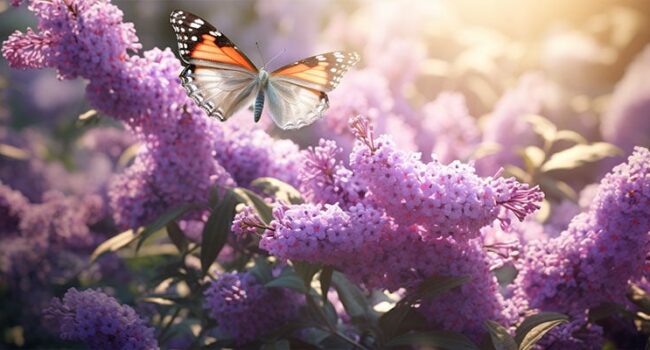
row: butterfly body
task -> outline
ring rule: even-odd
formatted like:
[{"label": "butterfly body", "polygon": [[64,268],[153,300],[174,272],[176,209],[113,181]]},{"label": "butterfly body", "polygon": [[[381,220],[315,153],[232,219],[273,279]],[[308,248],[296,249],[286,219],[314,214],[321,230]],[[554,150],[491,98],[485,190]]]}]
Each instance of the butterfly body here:
[{"label": "butterfly body", "polygon": [[256,123],[261,117],[265,102],[268,102],[271,118],[281,129],[294,129],[309,125],[320,118],[330,104],[326,93],[337,87],[343,74],[359,60],[357,53],[331,52],[307,58],[284,66],[272,72],[257,68],[226,36],[204,20],[193,14],[178,10],[172,12],[170,20],[177,37],[180,57],[186,66],[180,76],[181,82],[188,94],[208,115],[224,121],[253,100],[253,112]]},{"label": "butterfly body", "polygon": [[257,94],[254,105],[254,121],[257,122],[260,120],[262,113],[264,104],[265,96],[264,91],[268,85],[269,73],[263,68],[259,70],[258,80],[259,88]]}]

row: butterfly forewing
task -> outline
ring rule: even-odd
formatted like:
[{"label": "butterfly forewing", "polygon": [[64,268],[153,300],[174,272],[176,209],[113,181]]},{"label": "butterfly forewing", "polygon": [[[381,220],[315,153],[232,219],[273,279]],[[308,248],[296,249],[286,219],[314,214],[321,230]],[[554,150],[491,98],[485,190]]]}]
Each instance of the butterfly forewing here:
[{"label": "butterfly forewing", "polygon": [[177,10],[171,13],[170,21],[177,38],[181,59],[187,63],[197,63],[202,61],[211,63],[235,69],[244,69],[257,74],[257,69],[247,56],[240,51],[226,36],[202,18],[188,12]]},{"label": "butterfly forewing", "polygon": [[359,55],[353,52],[345,52],[337,51],[310,57],[285,66],[278,69],[271,74],[273,80],[283,80],[298,85],[325,92],[328,92],[337,87],[343,75],[359,61]]},{"label": "butterfly forewing", "polygon": [[360,60],[356,53],[336,52],[331,52],[314,56],[285,66],[272,73],[265,91],[268,97],[271,117],[278,126],[283,129],[294,129],[308,125],[320,118],[329,106],[328,98],[326,93],[337,87],[344,73]]},{"label": "butterfly forewing", "polygon": [[182,84],[192,99],[211,116],[224,120],[246,105],[254,96],[258,88],[256,79],[258,70],[253,64],[228,38],[202,18],[184,11],[175,11],[171,13],[170,21],[177,37],[180,57],[187,65],[180,76]]}]

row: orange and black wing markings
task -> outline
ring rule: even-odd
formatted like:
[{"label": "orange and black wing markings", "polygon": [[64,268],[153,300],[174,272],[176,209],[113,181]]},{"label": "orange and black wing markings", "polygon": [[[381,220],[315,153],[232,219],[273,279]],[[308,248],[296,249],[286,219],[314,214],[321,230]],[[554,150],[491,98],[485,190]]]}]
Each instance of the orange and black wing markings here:
[{"label": "orange and black wing markings", "polygon": [[177,10],[172,12],[170,19],[171,24],[177,38],[180,57],[185,63],[200,65],[201,61],[223,65],[229,65],[247,70],[253,72],[257,72],[257,69],[247,56],[242,53],[226,36],[206,21],[196,15],[183,11]]},{"label": "orange and black wing markings", "polygon": [[353,52],[351,53],[337,51],[313,56],[293,63],[280,68],[272,73],[272,76],[279,79],[284,79],[290,82],[313,89],[321,91],[328,92],[337,87],[343,75],[353,66],[359,61],[359,55]]}]

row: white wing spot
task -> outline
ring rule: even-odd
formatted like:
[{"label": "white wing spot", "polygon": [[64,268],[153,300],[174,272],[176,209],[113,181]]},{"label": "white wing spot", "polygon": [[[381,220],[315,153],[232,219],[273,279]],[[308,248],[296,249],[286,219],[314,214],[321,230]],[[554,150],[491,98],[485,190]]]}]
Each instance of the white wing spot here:
[{"label": "white wing spot", "polygon": [[213,30],[209,32],[211,35],[216,36],[218,37],[222,35],[223,34],[218,31]]},{"label": "white wing spot", "polygon": [[338,58],[337,57],[336,62],[342,63],[343,61],[343,59],[342,58]]},{"label": "white wing spot", "polygon": [[337,69],[336,68],[332,68],[331,67],[330,72],[335,73],[337,72]]},{"label": "white wing spot", "polygon": [[198,37],[197,36],[193,36],[192,35],[191,40],[196,42],[197,40],[198,42]]},{"label": "white wing spot", "polygon": [[193,28],[198,29],[201,27],[201,24],[194,22],[192,23],[190,23],[189,26]]},{"label": "white wing spot", "polygon": [[206,23],[202,20],[203,19],[198,18],[193,22],[203,25],[204,24]]}]

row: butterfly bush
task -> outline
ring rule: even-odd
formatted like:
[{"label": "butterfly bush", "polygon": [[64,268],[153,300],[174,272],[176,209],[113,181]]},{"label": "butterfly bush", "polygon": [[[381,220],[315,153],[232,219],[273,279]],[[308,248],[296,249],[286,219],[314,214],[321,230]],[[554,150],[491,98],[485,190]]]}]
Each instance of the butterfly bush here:
[{"label": "butterfly bush", "polygon": [[[316,203],[276,206],[273,212],[274,219],[260,240],[260,247],[277,257],[332,265],[367,287],[395,290],[401,287],[414,287],[425,278],[434,275],[469,275],[472,279],[457,293],[448,295],[442,303],[434,302],[423,304],[419,310],[434,324],[478,336],[483,333],[482,322],[488,319],[500,319],[502,301],[495,278],[489,272],[490,265],[478,239],[482,227],[500,218],[501,211],[512,211],[520,220],[537,209],[542,196],[538,188],[531,188],[512,179],[479,178],[471,167],[457,162],[447,166],[435,161],[426,164],[421,162],[418,155],[398,150],[388,136],[376,137],[367,119],[362,117],[353,119],[351,126],[357,140],[350,156],[350,169],[346,168],[332,156],[338,150],[333,142],[321,141],[320,145],[304,152],[305,166],[300,175],[304,190]],[[501,217],[504,227],[508,222],[507,217]]]},{"label": "butterfly bush", "polygon": [[516,87],[505,92],[496,104],[485,124],[482,141],[488,143],[499,145],[500,149],[497,153],[482,158],[477,161],[477,167],[481,174],[489,174],[493,173],[506,164],[522,165],[517,150],[533,143],[536,137],[530,125],[525,119],[525,115],[538,114],[542,111],[546,88],[544,77],[538,73],[530,73],[520,78]]},{"label": "butterfly bush", "polygon": [[204,294],[204,307],[212,318],[217,321],[219,327],[240,345],[245,344],[273,330],[281,327],[287,323],[297,318],[302,296],[298,293],[282,288],[267,288],[257,280],[254,274],[248,272],[244,273],[224,273],[208,286]]},{"label": "butterfly bush", "polygon": [[470,115],[463,95],[458,93],[443,92],[432,102],[428,103],[422,107],[422,128],[418,136],[418,144],[421,150],[429,150],[436,155],[439,161],[446,164],[458,159],[464,160],[468,158],[480,141],[481,133],[475,119]]},{"label": "butterfly bush", "polygon": [[637,147],[626,163],[617,166],[601,181],[596,195],[587,211],[574,217],[566,230],[554,239],[530,244],[522,255],[524,259],[516,283],[519,301],[522,305],[521,311],[531,308],[553,311],[567,312],[584,321],[586,309],[608,302],[624,303],[627,281],[641,276],[645,262],[650,229],[650,151],[645,148]]},{"label": "butterfly bush", "polygon": [[[275,176],[289,180],[285,174],[291,169],[296,153],[287,142],[276,143],[260,131],[253,131],[251,136],[244,131],[232,135],[214,121],[205,118],[203,112],[186,96],[178,77],[181,67],[171,50],[152,49],[141,56],[128,54],[140,49],[132,24],[122,23],[122,12],[107,1],[86,1],[69,4],[62,0],[48,2],[35,1],[29,6],[39,19],[39,34],[30,30],[25,34],[16,31],[3,45],[3,54],[13,67],[24,68],[51,67],[57,69],[60,77],[67,79],[82,77],[89,81],[86,90],[89,101],[96,109],[125,123],[128,129],[134,133],[141,147],[131,166],[113,180],[109,189],[110,201],[115,221],[122,227],[135,227],[149,222],[166,210],[181,203],[206,203],[210,188],[249,184],[251,179],[262,176]],[[250,163],[237,154],[255,154],[257,162]],[[239,142],[244,135],[263,142]],[[229,153],[219,153],[224,148],[218,146],[230,147]],[[272,164],[276,155],[281,160],[279,164]],[[221,162],[228,166],[226,170]]]},{"label": "butterfly bush", "polygon": [[98,349],[158,349],[158,345],[155,337],[153,328],[148,327],[143,319],[128,305],[121,305],[116,299],[96,290],[90,290],[80,291],[70,288],[61,299],[54,298],[48,307],[44,311],[46,321],[56,328],[61,338],[67,340],[83,341],[89,348]]},{"label": "butterfly bush", "polygon": [[607,110],[603,115],[603,120],[601,124],[601,132],[605,140],[619,146],[628,153],[633,151],[634,146],[650,146],[650,136],[648,136],[648,115],[650,108],[649,80],[642,78],[650,73],[650,45],[639,54],[628,68],[623,78],[616,86],[611,101]]}]

